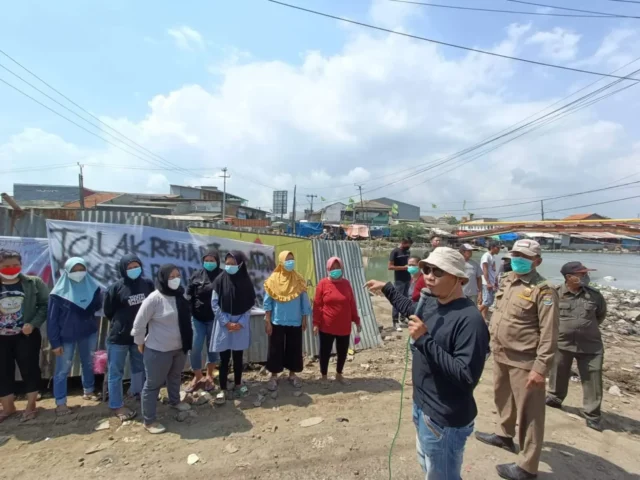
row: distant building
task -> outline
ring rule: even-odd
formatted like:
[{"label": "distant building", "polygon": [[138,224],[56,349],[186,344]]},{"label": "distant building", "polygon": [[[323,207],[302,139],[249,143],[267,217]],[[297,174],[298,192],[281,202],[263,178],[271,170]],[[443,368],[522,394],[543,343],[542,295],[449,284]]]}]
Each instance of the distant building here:
[{"label": "distant building", "polygon": [[339,202],[330,204],[320,210],[314,212],[309,215],[309,221],[315,222],[319,222],[339,224],[342,218],[344,212],[347,206],[345,203]]},{"label": "distant building", "polygon": [[482,218],[469,221],[465,222],[458,225],[458,229],[462,231],[481,231],[494,229],[500,227],[497,225],[493,225],[493,223],[498,222],[498,218]]},{"label": "distant building", "polygon": [[609,217],[602,216],[598,214],[594,213],[585,213],[583,214],[577,214],[571,215],[561,220],[564,220],[562,221],[584,220],[600,220],[609,219]]},{"label": "distant building", "polygon": [[[21,184],[15,183],[13,186],[13,197],[16,202],[44,201],[64,203],[79,200],[79,189],[78,185],[58,185],[36,184]],[[86,197],[95,194],[95,191],[84,188],[84,195]]]},{"label": "distant building", "polygon": [[[186,199],[199,200],[222,201],[224,192],[213,186],[203,186],[197,187],[174,185],[170,185],[170,194]],[[236,203],[241,205],[245,205],[249,202],[245,199],[227,192],[225,196],[227,203]]]},{"label": "distant building", "polygon": [[391,207],[393,207],[394,203],[397,207],[398,213],[393,215],[393,219],[401,220],[420,221],[420,207],[414,205],[391,199],[386,197],[384,197],[371,200]]}]

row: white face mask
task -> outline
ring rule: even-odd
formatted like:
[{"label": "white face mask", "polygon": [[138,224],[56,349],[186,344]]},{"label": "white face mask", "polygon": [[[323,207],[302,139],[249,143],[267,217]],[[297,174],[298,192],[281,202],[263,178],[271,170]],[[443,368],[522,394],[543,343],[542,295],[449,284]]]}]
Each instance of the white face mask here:
[{"label": "white face mask", "polygon": [[168,280],[168,284],[169,288],[173,290],[177,290],[180,286],[181,282],[181,278],[179,277]]},{"label": "white face mask", "polygon": [[86,277],[87,273],[86,271],[79,271],[75,272],[68,273],[68,277],[73,281],[78,283],[82,281]]}]

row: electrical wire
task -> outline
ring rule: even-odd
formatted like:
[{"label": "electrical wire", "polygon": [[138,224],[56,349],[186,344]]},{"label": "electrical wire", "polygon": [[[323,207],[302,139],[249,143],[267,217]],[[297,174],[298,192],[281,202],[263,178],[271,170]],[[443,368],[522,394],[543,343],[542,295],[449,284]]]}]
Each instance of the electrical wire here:
[{"label": "electrical wire", "polygon": [[266,0],[269,2],[290,8],[348,23],[357,25],[376,30],[394,34],[405,37],[454,48],[497,57],[536,65],[599,76],[631,80],[636,82],[640,82],[640,80],[587,70],[571,67],[547,63],[539,61],[510,56],[493,52],[441,41],[397,31],[329,14],[274,0]]},{"label": "electrical wire", "polygon": [[[602,205],[624,201],[633,199],[640,198],[640,195],[633,196],[601,202],[584,205],[579,205],[561,209],[549,210],[545,211],[545,215],[549,213],[564,212],[562,211],[572,210],[589,207]],[[500,219],[503,220],[503,219],[518,218],[525,216],[530,216],[539,215],[541,212],[537,212],[533,213],[521,213],[509,216],[501,216]]]},{"label": "electrical wire", "polygon": [[573,14],[551,13],[538,12],[522,11],[506,10],[459,6],[455,5],[445,5],[407,0],[389,0],[396,3],[411,4],[430,7],[461,10],[486,12],[489,13],[497,13],[542,16],[564,17],[581,18],[617,18],[616,16],[610,15],[579,15]]},{"label": "electrical wire", "polygon": [[522,0],[506,0],[510,2],[522,4],[541,7],[550,8],[568,11],[572,11],[591,14],[598,15],[610,16],[616,18],[629,18],[636,19],[640,18],[640,16],[633,16],[614,14],[609,13],[586,10],[577,9],[552,5],[535,3]]},{"label": "electrical wire", "polygon": [[[144,156],[150,156],[154,157],[163,164],[172,166],[178,170],[185,171],[181,167],[158,155],[133,140],[122,133],[115,129],[61,92],[0,48],[0,53],[59,95],[73,105],[108,129],[116,133],[120,136],[124,138],[137,147],[136,151],[144,150]],[[86,122],[99,129],[112,137],[117,138],[107,132],[103,129],[68,108],[13,72],[6,67],[1,66],[6,70],[26,83],[30,86],[82,119]],[[136,149],[122,140],[117,140],[131,148]],[[148,163],[154,163],[147,160]]]}]

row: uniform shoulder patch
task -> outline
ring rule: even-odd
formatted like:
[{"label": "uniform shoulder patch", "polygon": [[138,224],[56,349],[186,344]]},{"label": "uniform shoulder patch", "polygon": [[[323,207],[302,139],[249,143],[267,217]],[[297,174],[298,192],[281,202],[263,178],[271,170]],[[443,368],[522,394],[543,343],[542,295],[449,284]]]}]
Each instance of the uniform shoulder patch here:
[{"label": "uniform shoulder patch", "polygon": [[545,295],[542,297],[542,301],[543,305],[548,306],[552,306],[554,303],[554,299],[552,295]]}]

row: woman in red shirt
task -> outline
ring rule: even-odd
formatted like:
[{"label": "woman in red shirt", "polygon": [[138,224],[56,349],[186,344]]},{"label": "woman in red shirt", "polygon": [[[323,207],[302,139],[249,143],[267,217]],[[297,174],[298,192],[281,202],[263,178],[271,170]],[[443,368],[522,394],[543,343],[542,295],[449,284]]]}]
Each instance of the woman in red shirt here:
[{"label": "woman in red shirt", "polygon": [[328,277],[321,280],[317,285],[313,309],[313,326],[314,334],[319,335],[320,343],[320,366],[323,381],[327,382],[328,366],[330,357],[335,340],[337,355],[337,368],[336,381],[344,385],[350,384],[343,376],[343,370],[348,351],[351,331],[351,323],[356,323],[358,333],[361,331],[360,320],[357,309],[355,297],[350,282],[343,278],[343,263],[339,257],[331,257],[327,263]]}]

